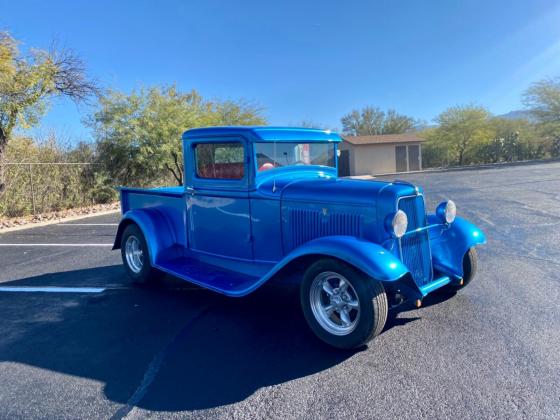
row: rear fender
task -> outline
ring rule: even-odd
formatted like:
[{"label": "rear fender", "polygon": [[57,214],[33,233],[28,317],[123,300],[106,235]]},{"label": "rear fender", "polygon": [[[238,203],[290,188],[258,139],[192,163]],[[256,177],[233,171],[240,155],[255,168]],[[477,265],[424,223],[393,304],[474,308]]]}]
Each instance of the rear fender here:
[{"label": "rear fender", "polygon": [[430,229],[430,243],[432,254],[434,268],[447,274],[462,278],[464,274],[463,271],[463,260],[464,256],[469,249],[474,246],[486,243],[486,236],[478,227],[462,218],[457,217],[454,222],[449,225],[443,225],[438,217],[434,215],[428,215],[428,223],[433,226]]},{"label": "rear fender", "polygon": [[113,250],[121,248],[121,244],[122,236],[126,227],[132,223],[136,224],[142,232],[146,241],[149,251],[151,265],[156,265],[159,258],[163,256],[170,257],[169,253],[176,253],[176,238],[172,226],[163,213],[154,208],[133,209],[124,214],[119,224],[115,241],[113,246]]}]

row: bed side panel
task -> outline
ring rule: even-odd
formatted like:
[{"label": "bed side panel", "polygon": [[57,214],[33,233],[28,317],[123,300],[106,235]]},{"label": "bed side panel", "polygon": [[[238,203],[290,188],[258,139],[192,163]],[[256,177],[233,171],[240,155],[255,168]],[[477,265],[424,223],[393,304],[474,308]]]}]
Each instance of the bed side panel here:
[{"label": "bed side panel", "polygon": [[122,214],[134,209],[147,209],[154,210],[164,217],[175,236],[177,245],[187,246],[186,221],[186,200],[184,194],[150,190],[133,190],[123,189],[121,192],[121,202]]}]

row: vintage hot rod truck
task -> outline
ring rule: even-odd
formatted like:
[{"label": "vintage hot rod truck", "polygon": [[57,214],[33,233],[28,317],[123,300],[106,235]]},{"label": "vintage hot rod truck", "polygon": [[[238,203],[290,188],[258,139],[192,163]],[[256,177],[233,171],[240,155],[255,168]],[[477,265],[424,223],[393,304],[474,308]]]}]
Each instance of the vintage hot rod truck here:
[{"label": "vintage hot rod truck", "polygon": [[308,324],[319,338],[338,348],[351,348],[363,345],[383,330],[389,306],[411,299],[418,307],[427,294],[441,287],[463,288],[474,278],[477,265],[475,246],[486,242],[483,231],[456,215],[456,205],[451,201],[442,202],[432,214],[426,214],[422,189],[403,181],[386,182],[337,178],[337,146],[341,139],[337,134],[324,130],[267,127],[218,127],[194,129],[184,132],[184,186],[147,189],[121,188],[122,219],[117,232],[114,249],[121,249],[125,269],[135,282],[144,283],[166,273],[226,295],[236,297],[247,295],[271,279],[281,282],[296,278],[299,282],[301,306]]}]

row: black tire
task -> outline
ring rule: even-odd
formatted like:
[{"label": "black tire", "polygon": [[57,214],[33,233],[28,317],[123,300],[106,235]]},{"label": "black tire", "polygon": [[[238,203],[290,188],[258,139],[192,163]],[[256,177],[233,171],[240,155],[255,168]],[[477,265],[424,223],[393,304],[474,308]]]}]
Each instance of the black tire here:
[{"label": "black tire", "polygon": [[477,262],[478,260],[476,248],[471,247],[465,255],[463,259],[463,285],[460,287],[465,287],[473,280],[476,275],[477,269]]},{"label": "black tire", "polygon": [[[144,236],[139,227],[135,224],[129,224],[124,231],[121,240],[121,255],[124,267],[132,281],[136,284],[146,284],[156,280],[162,276],[161,272],[151,266],[149,250]],[[133,269],[127,260],[126,251],[126,247],[127,241],[132,237],[137,239],[143,255],[142,260],[142,265],[140,271]]]},{"label": "black tire", "polygon": [[[362,346],[381,333],[387,320],[388,308],[387,297],[382,283],[371,278],[355,268],[338,260],[326,257],[315,262],[306,270],[300,289],[300,300],[305,318],[312,331],[322,340],[332,346],[343,349],[350,349]],[[342,275],[350,284],[359,302],[359,312],[355,317],[356,323],[354,329],[345,335],[335,335],[323,327],[317,319],[313,311],[311,289],[316,278],[322,273],[332,272]]]},{"label": "black tire", "polygon": [[453,290],[457,291],[465,287],[472,281],[476,274],[477,270],[477,260],[478,260],[476,248],[472,247],[465,253],[463,259],[463,279],[462,284],[453,284],[449,285],[449,290]]}]

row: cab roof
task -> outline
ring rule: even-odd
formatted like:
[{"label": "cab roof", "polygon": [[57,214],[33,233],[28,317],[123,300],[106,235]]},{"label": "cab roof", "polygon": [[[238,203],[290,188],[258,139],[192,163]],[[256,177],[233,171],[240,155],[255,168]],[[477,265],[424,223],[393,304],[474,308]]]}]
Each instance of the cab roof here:
[{"label": "cab roof", "polygon": [[211,127],[191,129],[183,133],[182,140],[189,140],[197,138],[218,136],[231,135],[241,135],[245,134],[250,140],[257,141],[289,141],[326,142],[342,142],[341,137],[336,133],[326,130],[307,128],[281,127],[257,126],[234,126],[230,127]]}]

